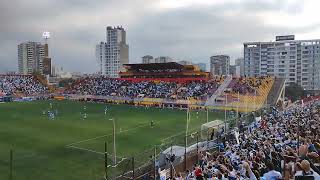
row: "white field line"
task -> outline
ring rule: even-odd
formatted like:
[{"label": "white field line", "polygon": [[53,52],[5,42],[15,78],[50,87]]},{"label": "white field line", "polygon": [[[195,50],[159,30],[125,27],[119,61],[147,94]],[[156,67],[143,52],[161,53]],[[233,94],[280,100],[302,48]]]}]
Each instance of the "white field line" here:
[{"label": "white field line", "polygon": [[[78,144],[89,141],[102,138],[105,137],[114,135],[112,134],[114,133],[109,133],[111,134],[108,134],[92,138],[83,140],[76,142],[74,142],[70,144],[66,145],[66,147],[76,145],[74,144]],[[139,126],[136,126],[136,127],[124,130],[120,131],[122,132],[118,132],[115,134],[119,134],[125,132],[126,132],[140,128],[148,126],[150,126],[150,124],[149,123],[145,123]]]},{"label": "white field line", "polygon": [[[185,134],[185,131],[181,131],[181,132],[175,134],[167,137],[165,138],[160,139],[160,140],[162,143],[162,144],[166,142],[168,141],[166,140],[172,139],[170,138],[176,137],[180,135]],[[194,132],[198,132],[202,130],[197,130],[197,128],[196,128],[189,130],[189,132],[187,133]],[[190,135],[189,133],[188,135]]]},{"label": "white field line", "polygon": [[[93,153],[95,153],[101,155],[105,155],[105,152],[102,152],[89,149],[85,148],[83,148],[75,146],[68,146],[65,148],[76,149],[84,151],[87,151]],[[119,156],[118,156],[116,158],[120,159],[122,161],[127,158]],[[112,154],[107,153],[108,156],[112,156]]]},{"label": "white field line", "polygon": [[[91,150],[92,149],[83,148],[75,146],[67,146],[67,148],[74,149],[82,150],[83,151],[87,151],[93,153],[95,153],[101,155],[105,155],[105,153],[103,152]],[[120,160],[115,166],[110,165],[107,167],[115,167],[119,165],[117,164],[119,164],[123,161],[127,159],[126,157],[117,156],[116,158]],[[107,153],[108,156],[112,156],[112,154]],[[141,161],[134,160],[136,161],[141,163]]]},{"label": "white field line", "polygon": [[101,155],[105,155],[105,153],[103,152],[96,151],[89,149],[79,147],[75,146],[65,146],[68,148],[81,150],[90,152],[95,153]]},{"label": "white field line", "polygon": [[[69,146],[66,148],[76,149],[84,151],[89,151],[87,152],[95,153],[101,155],[105,155],[105,153],[103,152],[95,151],[90,149],[82,148],[74,146]],[[116,158],[117,158],[121,161],[118,161],[116,165],[109,165],[106,167],[111,167],[115,168],[116,167],[120,164],[125,160],[128,158],[122,157],[117,156]],[[111,155],[107,153],[109,157],[110,155],[111,157]]]}]

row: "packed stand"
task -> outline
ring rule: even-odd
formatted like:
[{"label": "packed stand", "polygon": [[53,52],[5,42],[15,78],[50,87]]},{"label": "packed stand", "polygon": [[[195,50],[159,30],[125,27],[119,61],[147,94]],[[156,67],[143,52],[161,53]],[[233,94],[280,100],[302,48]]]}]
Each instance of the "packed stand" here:
[{"label": "packed stand", "polygon": [[39,94],[43,94],[48,92],[48,88],[39,82],[34,76],[24,75],[0,75],[0,92],[5,94],[8,95],[12,95],[16,93],[22,93],[28,95]]},{"label": "packed stand", "polygon": [[212,96],[213,94],[218,88],[220,84],[215,81],[206,82],[204,81],[195,81],[187,83],[183,86],[177,91],[177,95],[178,99],[184,99],[192,97],[192,98],[202,100],[206,100],[207,98]]},{"label": "packed stand", "polygon": [[[252,180],[259,179],[267,180],[294,179],[320,179],[320,128],[320,101],[318,100],[304,106],[294,106],[289,109],[282,111],[273,108],[272,112],[263,116],[261,120],[253,123],[247,126],[240,125],[239,144],[235,138],[227,139],[225,134],[218,135],[218,141],[220,148],[220,152],[211,153],[207,152],[202,152],[197,156],[199,157],[198,164],[194,166],[192,170],[186,172],[186,180],[197,179],[248,179]],[[175,179],[181,179],[182,175],[178,175]]]},{"label": "packed stand", "polygon": [[265,83],[269,83],[269,82],[266,77],[251,77],[249,78],[234,78],[230,83],[228,86],[228,89],[231,89],[231,92],[235,93],[246,94],[251,94],[255,93],[255,87],[256,89],[259,88],[265,81]]},{"label": "packed stand", "polygon": [[132,82],[128,80],[106,78],[104,77],[88,78],[81,79],[74,83],[71,88],[67,89],[65,93],[72,94],[91,95],[114,96],[137,98],[141,97],[150,98],[175,99],[187,99],[192,98],[197,99],[204,100],[212,95],[216,90],[219,87],[221,79],[217,80],[205,81],[190,81],[183,83],[172,82],[158,81],[160,80],[148,81]]},{"label": "packed stand", "polygon": [[143,81],[139,83],[129,83],[131,84],[125,88],[126,92],[131,98],[138,97],[161,98],[163,98],[167,99],[172,97],[171,95],[174,93],[177,87],[177,84],[172,82],[163,82]]}]

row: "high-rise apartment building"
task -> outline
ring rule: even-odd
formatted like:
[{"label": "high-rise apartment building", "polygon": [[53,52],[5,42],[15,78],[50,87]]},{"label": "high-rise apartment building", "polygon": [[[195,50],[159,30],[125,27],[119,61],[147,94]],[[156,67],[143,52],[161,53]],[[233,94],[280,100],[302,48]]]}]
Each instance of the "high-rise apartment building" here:
[{"label": "high-rise apartment building", "polygon": [[230,59],[230,57],[226,55],[215,55],[210,57],[210,73],[213,75],[229,75]]},{"label": "high-rise apartment building", "polygon": [[237,73],[237,66],[235,65],[230,65],[229,68],[229,74],[233,76],[238,76]]},{"label": "high-rise apartment building", "polygon": [[147,55],[142,57],[142,62],[143,64],[156,63],[162,63],[173,62],[173,61],[170,57],[166,56],[160,56],[156,58],[152,58],[154,57],[150,55]]},{"label": "high-rise apartment building", "polygon": [[96,45],[96,57],[100,67],[100,71],[102,75],[105,75],[112,78],[119,77],[119,73],[122,69],[123,65],[129,63],[129,47],[126,43],[126,31],[121,27],[114,27],[108,26],[106,29],[106,42],[101,42],[100,44]]},{"label": "high-rise apartment building", "polygon": [[244,76],[244,58],[239,58],[235,59],[236,73],[237,71],[236,75],[243,76]]},{"label": "high-rise apartment building", "polygon": [[154,59],[155,63],[162,63],[173,62],[172,58],[171,58],[167,56],[160,56]]},{"label": "high-rise apartment building", "polygon": [[45,56],[45,46],[38,42],[26,42],[18,45],[18,69],[20,74],[31,74],[35,72],[43,74],[43,60]]},{"label": "high-rise apartment building", "polygon": [[146,55],[142,57],[142,63],[145,64],[154,63],[154,59],[153,56],[149,55]]},{"label": "high-rise apartment building", "polygon": [[288,36],[277,36],[276,41],[270,42],[250,42],[244,43],[244,71],[246,76],[274,76],[284,78],[286,79],[286,85],[293,83],[300,85],[305,89],[310,90],[320,90],[320,39],[310,40],[295,40],[293,34]]}]

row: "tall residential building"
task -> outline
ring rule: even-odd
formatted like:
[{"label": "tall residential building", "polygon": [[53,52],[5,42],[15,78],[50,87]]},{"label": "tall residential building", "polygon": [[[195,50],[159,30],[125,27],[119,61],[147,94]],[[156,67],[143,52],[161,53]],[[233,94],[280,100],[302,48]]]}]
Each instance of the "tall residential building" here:
[{"label": "tall residential building", "polygon": [[146,55],[142,57],[142,63],[145,64],[154,63],[154,59],[153,56],[149,55]]},{"label": "tall residential building", "polygon": [[270,42],[250,42],[244,43],[244,71],[246,76],[267,76],[267,75],[285,78],[286,80],[286,85],[293,83],[300,85],[305,89],[310,90],[320,90],[320,39],[310,40],[295,40],[293,34],[288,36],[277,36],[276,41]]},{"label": "tall residential building", "polygon": [[237,71],[236,75],[239,76],[237,75],[242,76],[244,76],[244,58],[239,58],[235,59],[236,73]]},{"label": "tall residential building", "polygon": [[122,69],[123,65],[129,63],[129,47],[126,43],[126,31],[121,27],[114,27],[108,26],[106,29],[106,42],[101,42],[100,44],[96,45],[96,57],[100,67],[100,71],[102,75],[105,75],[112,78],[119,77],[119,73]]},{"label": "tall residential building", "polygon": [[162,63],[173,62],[172,58],[171,58],[167,56],[160,56],[154,59],[155,63]]},{"label": "tall residential building", "polygon": [[213,75],[229,75],[230,61],[230,57],[226,55],[215,55],[210,57],[210,73]]},{"label": "tall residential building", "polygon": [[229,68],[229,74],[233,76],[237,76],[237,66],[235,65],[230,65]]},{"label": "tall residential building", "polygon": [[170,57],[166,56],[160,56],[156,58],[152,58],[154,57],[150,55],[147,55],[142,57],[142,62],[143,64],[158,63],[162,63],[173,62],[173,61]]},{"label": "tall residential building", "polygon": [[45,46],[38,42],[26,42],[18,45],[18,69],[20,74],[31,74],[35,72],[41,73],[42,75],[43,71],[43,60],[45,56]]}]

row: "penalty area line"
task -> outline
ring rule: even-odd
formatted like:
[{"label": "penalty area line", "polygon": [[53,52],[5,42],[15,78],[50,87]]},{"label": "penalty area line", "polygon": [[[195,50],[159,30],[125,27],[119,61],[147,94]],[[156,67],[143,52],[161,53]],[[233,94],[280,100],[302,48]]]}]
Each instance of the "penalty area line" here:
[{"label": "penalty area line", "polygon": [[82,150],[83,151],[87,151],[93,153],[95,153],[101,155],[105,155],[105,153],[103,152],[101,152],[89,149],[85,148],[83,148],[75,146],[66,146],[66,148],[75,149]]},{"label": "penalty area line", "polygon": [[[98,154],[99,155],[103,155],[107,154],[108,156],[112,156],[112,154],[107,153],[93,150],[85,148],[83,148],[75,146],[66,146],[66,148],[75,149],[82,151],[86,151],[92,153]],[[121,162],[126,159],[128,158],[126,158],[121,156],[117,156],[115,157],[121,161]]]},{"label": "penalty area line", "polygon": [[[70,144],[66,145],[67,146],[71,146],[85,142],[86,142],[98,139],[109,136],[111,136],[114,134],[112,133],[108,134],[107,134],[100,136],[99,136],[92,138],[87,139],[76,142],[74,142]],[[118,134],[131,131],[136,129],[145,127],[150,126],[150,123],[144,123],[141,125],[139,125],[133,128],[128,129],[124,130],[119,131],[121,132],[116,132],[116,134]]]}]

